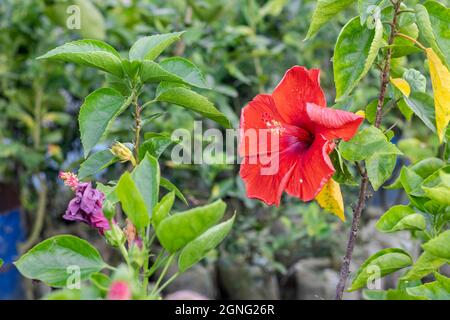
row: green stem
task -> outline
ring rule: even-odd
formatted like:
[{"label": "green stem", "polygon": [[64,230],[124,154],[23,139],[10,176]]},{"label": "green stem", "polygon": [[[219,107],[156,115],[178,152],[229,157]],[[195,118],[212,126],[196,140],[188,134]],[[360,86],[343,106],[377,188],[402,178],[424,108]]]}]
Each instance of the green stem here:
[{"label": "green stem", "polygon": [[177,278],[180,274],[181,273],[177,272],[167,280],[154,294],[155,295],[159,295],[163,289],[165,289],[171,282]]},{"label": "green stem", "polygon": [[38,174],[39,185],[38,198],[38,202],[35,220],[32,231],[29,237],[26,242],[19,246],[22,253],[25,252],[33,246],[38,240],[44,225],[45,216],[47,204],[48,189],[46,184],[46,180]]},{"label": "green stem", "polygon": [[175,254],[171,254],[168,259],[165,266],[156,283],[152,292],[152,295],[155,295],[157,291],[158,292],[159,292],[158,288],[160,284],[167,272],[171,264],[173,259],[175,256]]},{"label": "green stem", "polygon": [[147,255],[145,259],[145,260],[143,268],[143,286],[144,294],[147,295],[148,287],[149,277],[147,274],[149,266],[149,255]]},{"label": "green stem", "polygon": [[158,101],[154,99],[155,100],[152,100],[148,101],[141,106],[141,109],[143,109],[149,105],[153,104],[154,103]]},{"label": "green stem", "polygon": [[127,264],[127,265],[131,267],[131,264],[129,259],[128,252],[123,244],[120,244],[119,247],[119,249],[125,260]]},{"label": "green stem", "polygon": [[142,108],[139,106],[137,97],[136,97],[134,102],[135,106],[135,131],[134,148],[135,158],[137,163],[139,163],[139,151],[140,139],[141,123],[142,125],[141,114]]},{"label": "green stem", "polygon": [[[123,243],[120,243],[118,247],[120,251],[128,266],[131,268],[131,264],[129,258],[128,252],[125,247]],[[114,234],[114,236],[117,240],[118,239],[120,238],[117,232],[116,228],[112,227],[111,229]]]},{"label": "green stem", "polygon": [[166,261],[168,257],[166,257],[162,259],[160,258],[163,256],[164,250],[162,250],[157,257],[154,263],[151,268],[147,271],[146,276],[146,277],[150,278],[153,274],[160,266],[160,265]]},{"label": "green stem", "polygon": [[407,35],[400,33],[396,33],[396,36],[398,36],[406,39],[414,43],[415,44],[421,49],[425,51],[426,49],[426,47],[418,41],[415,39]]},{"label": "green stem", "polygon": [[[24,252],[31,248],[38,240],[44,225],[45,216],[45,212],[47,204],[47,197],[48,193],[47,182],[43,173],[43,178],[38,172],[37,176],[39,181],[38,200],[37,209],[32,231],[26,242],[20,245],[21,252]],[[33,88],[35,96],[34,99],[34,125],[32,133],[33,143],[33,147],[35,151],[39,151],[41,144],[41,132],[42,110],[43,91],[41,86],[39,86],[37,81],[33,83]]]}]

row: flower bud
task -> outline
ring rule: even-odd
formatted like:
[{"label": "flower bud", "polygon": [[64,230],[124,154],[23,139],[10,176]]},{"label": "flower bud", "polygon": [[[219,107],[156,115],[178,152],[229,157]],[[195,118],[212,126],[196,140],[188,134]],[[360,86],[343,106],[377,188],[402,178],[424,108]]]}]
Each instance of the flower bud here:
[{"label": "flower bud", "polygon": [[123,144],[119,142],[115,142],[112,146],[110,150],[119,160],[120,162],[124,162],[131,161],[133,165],[137,165],[131,150],[126,146]]},{"label": "flower bud", "polygon": [[132,298],[132,292],[130,287],[128,283],[125,281],[115,280],[111,285],[108,292],[107,299],[110,300],[131,300]]},{"label": "flower bud", "polygon": [[114,204],[111,201],[105,200],[103,204],[103,212],[105,217],[109,220],[113,220],[114,217],[116,213],[116,209]]},{"label": "flower bud", "polygon": [[147,259],[146,251],[143,245],[142,240],[138,239],[133,243],[133,244],[129,250],[129,254],[131,262],[136,265],[140,268],[144,265],[145,259]]},{"label": "flower bud", "polygon": [[126,239],[125,235],[121,229],[117,224],[113,223],[111,229],[106,231],[105,231],[104,235],[107,241],[111,246],[116,247],[120,246],[121,244],[125,243]]}]

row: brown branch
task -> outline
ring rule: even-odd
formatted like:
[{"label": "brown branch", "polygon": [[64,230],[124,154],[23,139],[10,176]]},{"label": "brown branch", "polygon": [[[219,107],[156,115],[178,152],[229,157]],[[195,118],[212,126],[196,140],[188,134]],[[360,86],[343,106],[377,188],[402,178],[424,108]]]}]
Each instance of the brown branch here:
[{"label": "brown branch", "polygon": [[[368,182],[369,182],[366,169],[364,168],[363,164],[359,163],[357,165],[361,178],[358,202],[353,211],[352,227],[348,239],[346,252],[341,267],[339,281],[337,285],[335,299],[338,300],[342,300],[344,290],[346,285],[355,244],[358,234],[361,216],[364,209],[367,196]],[[394,14],[390,34],[388,41],[389,46],[386,53],[384,61],[384,66],[381,75],[381,84],[380,93],[378,98],[375,127],[380,128],[382,117],[382,110],[384,103],[388,82],[389,84],[390,72],[390,68],[392,53],[392,46],[396,33],[396,29],[398,17],[402,0],[395,1],[391,0],[394,6]]]},{"label": "brown branch", "polygon": [[393,44],[395,38],[396,32],[397,21],[400,8],[401,0],[394,3],[394,14],[392,23],[391,30],[388,41],[388,47],[386,53],[383,71],[382,70],[381,77],[381,83],[380,92],[377,105],[377,110],[376,114],[375,127],[379,128],[381,124],[382,114],[382,110],[384,103],[387,86],[389,82],[390,74],[390,69],[392,53],[392,49],[391,45]]},{"label": "brown branch", "polygon": [[[362,167],[361,170],[364,170],[362,173],[361,183],[359,192],[358,203],[356,207],[353,211],[354,212],[352,222],[352,226],[347,245],[346,254],[343,259],[339,280],[338,284],[336,288],[336,294],[335,299],[341,301],[349,273],[350,263],[351,261],[355,243],[358,234],[360,219],[362,212],[365,206],[365,201],[367,196],[368,178],[367,173]],[[358,166],[362,166],[359,163]]]}]

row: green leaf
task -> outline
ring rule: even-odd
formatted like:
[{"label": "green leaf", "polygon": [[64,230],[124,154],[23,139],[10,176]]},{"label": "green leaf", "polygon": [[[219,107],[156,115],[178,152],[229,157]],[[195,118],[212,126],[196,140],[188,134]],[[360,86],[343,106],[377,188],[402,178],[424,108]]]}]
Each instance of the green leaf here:
[{"label": "green leaf", "polygon": [[3,259],[0,258],[0,269],[4,263]]},{"label": "green leaf", "polygon": [[128,101],[120,93],[113,89],[107,88],[102,88],[95,91],[86,97],[85,101],[81,107],[79,115],[79,124],[82,144],[83,144],[85,158],[91,150],[98,142],[113,121],[128,104]]},{"label": "green leaf", "polygon": [[333,176],[333,179],[337,182],[341,184],[353,185],[357,185],[354,178],[352,174],[349,170],[347,165],[342,158],[340,154],[337,150],[335,150],[330,154],[330,158],[336,171],[335,172]]},{"label": "green leaf", "polygon": [[215,121],[221,125],[226,128],[231,128],[230,121],[219,111],[215,107],[208,99],[197,93],[188,89],[179,87],[169,88],[161,93],[157,96],[156,100],[176,104],[196,112],[203,116]]},{"label": "green leaf", "polygon": [[168,134],[164,134],[152,133],[152,136],[146,135],[146,139],[139,148],[139,159],[141,159],[148,153],[157,159],[158,159],[165,150],[174,142]]},{"label": "green leaf", "polygon": [[174,253],[185,246],[215,224],[217,224],[223,216],[227,205],[221,200],[217,200],[211,204],[172,215],[161,221],[156,231],[157,236],[162,246],[169,252]]},{"label": "green leaf", "polygon": [[437,257],[442,258],[448,260],[450,260],[450,230],[447,230],[442,233],[436,237],[430,240],[424,244],[422,246],[425,251]]},{"label": "green leaf", "polygon": [[119,202],[119,200],[116,191],[116,185],[112,186],[108,185],[105,185],[99,182],[96,182],[96,188],[105,194],[106,199],[104,200],[112,203],[110,204],[114,204],[118,202]]},{"label": "green leaf", "polygon": [[53,291],[47,295],[42,299],[46,300],[81,300],[82,298],[81,290],[75,289],[60,289],[62,290],[57,290]]},{"label": "green leaf", "polygon": [[414,112],[423,122],[428,128],[434,132],[436,132],[435,119],[434,103],[433,99],[429,94],[422,92],[412,92],[409,97],[404,97],[404,99],[407,104]]},{"label": "green leaf", "polygon": [[350,141],[340,143],[339,149],[343,158],[352,161],[358,161],[367,159],[371,157],[383,155],[394,155],[401,154],[401,152],[394,144],[390,143],[385,135],[378,129],[372,126],[359,131]]},{"label": "green leaf", "polygon": [[393,154],[394,155],[385,155],[373,156],[367,159],[366,164],[368,177],[371,183],[374,190],[376,191],[382,186],[384,182],[390,178],[395,167],[396,163],[397,155]]},{"label": "green leaf", "polygon": [[388,249],[384,249],[369,257],[360,267],[353,280],[349,291],[354,291],[366,286],[369,278],[377,274],[373,271],[375,270],[379,271],[379,276],[383,277],[391,273],[395,272],[412,264],[412,260],[409,254],[404,250],[396,248],[390,248]]},{"label": "green leaf", "polygon": [[357,0],[318,0],[317,5],[312,17],[309,29],[305,40],[309,39],[315,36],[321,27],[335,17],[339,12],[343,10],[356,1]]},{"label": "green leaf", "polygon": [[219,245],[229,233],[233,224],[235,216],[225,222],[219,224],[209,229],[191,242],[186,245],[182,250],[179,257],[178,263],[179,271],[184,272],[199,261],[205,257],[207,253]]},{"label": "green leaf", "polygon": [[385,0],[358,0],[358,13],[359,11],[361,25],[364,25],[366,22],[368,17],[377,14],[377,12],[380,8],[379,4],[380,5]]},{"label": "green leaf", "polygon": [[[376,114],[378,102],[378,97],[377,99],[373,99],[366,107],[365,112],[365,116],[367,120],[369,123],[374,124],[376,119]],[[391,99],[387,98],[384,100],[383,107],[384,108],[389,104],[387,103],[392,103]]]},{"label": "green leaf", "polygon": [[376,114],[378,102],[378,99],[373,99],[366,107],[365,112],[365,116],[367,120],[370,124],[374,124],[376,119]]},{"label": "green leaf", "polygon": [[148,60],[141,61],[141,66],[139,72],[140,78],[143,83],[157,83],[165,81],[169,82],[182,83],[186,83],[182,78],[164,69],[158,64],[152,61]]},{"label": "green leaf", "polygon": [[131,90],[129,87],[128,82],[126,79],[120,78],[111,74],[106,74],[105,77],[105,86],[113,89],[119,92],[124,96],[128,96],[131,94]]},{"label": "green leaf", "polygon": [[400,177],[400,181],[404,189],[408,194],[419,197],[424,195],[424,193],[421,187],[423,180],[420,176],[411,169],[407,167],[403,167],[401,170]]},{"label": "green leaf", "polygon": [[157,97],[166,91],[170,89],[177,88],[181,88],[190,89],[190,87],[189,86],[182,83],[170,82],[165,81],[160,83],[156,89],[156,91],[155,96]]},{"label": "green leaf", "polygon": [[422,187],[427,197],[441,204],[446,206],[450,206],[450,166],[445,166],[445,167],[437,171],[424,180]]},{"label": "green leaf", "polygon": [[435,151],[431,148],[425,148],[426,142],[419,140],[415,138],[405,138],[407,139],[402,139],[397,143],[398,147],[404,154],[407,159],[413,163],[416,163],[427,158],[433,157],[435,155]]},{"label": "green leaf", "polygon": [[406,292],[406,289],[399,289],[377,290],[370,290],[364,289],[363,292],[363,298],[367,300],[422,300],[426,300],[426,298],[417,296],[411,295]]},{"label": "green leaf", "polygon": [[[434,37],[435,43],[439,48],[437,51],[438,55],[441,53],[441,60],[449,67],[450,61],[450,37],[449,33],[450,13],[450,9],[441,3],[437,1],[427,1],[424,5],[429,15],[430,22]],[[433,42],[429,44],[431,45],[434,50]]]},{"label": "green leaf", "polygon": [[415,213],[414,209],[408,206],[404,205],[397,205],[392,207],[387,211],[383,215],[376,224],[377,231],[388,233],[403,230],[424,230],[426,227],[426,221],[423,215]]},{"label": "green leaf", "polygon": [[131,175],[145,202],[147,210],[149,217],[152,215],[153,209],[156,204],[158,200],[159,191],[160,171],[159,165],[158,161],[154,157],[147,153],[142,160],[138,165],[133,171]]},{"label": "green leaf", "polygon": [[127,216],[130,220],[136,227],[140,232],[149,224],[150,218],[143,196],[135,183],[132,178],[130,172],[125,172],[121,177],[118,182],[116,189],[117,195],[122,205],[122,207]]},{"label": "green leaf", "polygon": [[423,51],[419,48],[412,45],[401,45],[395,44],[390,46],[392,49],[392,58],[398,58],[413,54],[422,52]]},{"label": "green leaf", "polygon": [[440,49],[435,37],[428,12],[426,8],[422,4],[417,4],[415,7],[417,25],[418,25],[421,37],[425,39],[429,46],[437,53],[441,60],[445,61],[444,55]]},{"label": "green leaf", "polygon": [[426,297],[416,296],[415,296],[408,294],[406,290],[389,289],[389,290],[386,291],[386,300],[424,300],[428,299]]},{"label": "green leaf", "polygon": [[[89,0],[76,0],[75,4],[79,6],[80,10],[80,27],[81,25],[80,33],[83,38],[94,39],[104,39],[106,31],[105,20],[100,10]],[[64,27],[68,26],[65,23]],[[64,8],[67,10],[67,7]]]},{"label": "green leaf", "polygon": [[78,173],[78,179],[82,180],[89,176],[93,175],[113,164],[119,160],[109,150],[103,150],[95,153],[88,157],[80,166]]},{"label": "green leaf", "polygon": [[[400,37],[395,37],[394,40],[392,47],[391,45],[392,51],[392,58],[397,58],[401,57],[415,53],[421,52],[421,49],[415,46],[414,43],[407,39]],[[398,29],[398,32],[408,36],[413,39],[417,39],[419,34],[419,30],[415,22],[403,26]],[[405,12],[400,16],[406,18]],[[409,12],[406,14],[410,14]],[[411,16],[414,17],[414,15]]]},{"label": "green leaf", "polygon": [[203,74],[198,67],[188,60],[180,57],[174,57],[165,59],[160,62],[160,66],[165,70],[171,73],[176,75],[181,78],[183,82],[196,87],[203,88],[208,88],[205,78]]},{"label": "green leaf", "polygon": [[429,274],[437,270],[446,263],[449,261],[443,258],[437,257],[425,250],[419,257],[408,272],[401,278],[404,281],[411,281],[420,280]]},{"label": "green leaf", "polygon": [[411,88],[412,92],[424,92],[426,91],[426,87],[427,81],[425,76],[423,75],[418,71],[414,69],[407,69],[403,74],[403,78],[408,82]]},{"label": "green leaf", "polygon": [[427,158],[422,160],[411,166],[411,169],[422,178],[425,179],[432,175],[435,172],[444,166],[445,162],[438,158],[433,158],[435,157],[431,158]]},{"label": "green leaf", "polygon": [[176,196],[187,205],[188,205],[188,203],[182,192],[179,190],[177,186],[176,186],[171,182],[167,179],[163,177],[161,177],[160,180],[160,186],[164,188],[169,191],[174,191]]},{"label": "green leaf", "polygon": [[207,22],[211,22],[216,20],[222,12],[226,3],[217,2],[215,1],[199,2],[195,0],[187,0],[187,2],[192,9],[196,16],[201,20]]},{"label": "green leaf", "polygon": [[366,300],[386,300],[386,295],[387,295],[386,291],[380,290],[375,290],[363,289],[362,294],[363,298]]},{"label": "green leaf", "polygon": [[403,98],[402,97],[399,101],[398,99],[397,106],[398,108],[407,121],[410,121],[414,113],[411,109],[407,104]]},{"label": "green leaf", "polygon": [[419,280],[415,280],[411,281],[401,278],[397,280],[397,289],[399,289],[403,290],[410,287],[414,287],[422,284],[423,283]]},{"label": "green leaf", "polygon": [[[423,179],[427,178],[433,173],[441,168],[445,164],[443,160],[434,157],[432,158],[427,158],[420,161],[408,167],[412,170]],[[399,176],[393,183],[385,188],[388,189],[397,189],[402,187]]]},{"label": "green leaf", "polygon": [[77,41],[69,42],[52,50],[37,58],[40,59],[60,60],[93,67],[108,72],[122,78],[123,73],[120,55],[114,48],[106,43],[99,40],[79,40]]},{"label": "green leaf", "polygon": [[348,96],[358,83],[367,73],[371,67],[377,56],[378,52],[382,45],[383,27],[381,21],[377,18],[374,30],[369,30],[360,24],[360,17],[355,17],[344,26],[337,40],[333,60],[334,76],[336,88],[336,101],[339,101]]},{"label": "green leaf", "polygon": [[142,60],[146,59],[149,60],[153,60],[159,56],[162,52],[164,50],[174,42],[180,40],[180,36],[185,32],[173,32],[175,33],[159,34],[142,38],[135,42],[135,43],[131,48],[129,54],[130,60]]},{"label": "green leaf", "polygon": [[169,214],[174,202],[175,198],[175,192],[171,191],[162,198],[156,205],[153,210],[152,222],[155,228],[156,229],[161,221],[166,218]]},{"label": "green leaf", "polygon": [[407,293],[414,296],[418,296],[425,297],[431,300],[450,300],[450,279],[442,275],[435,273],[436,281],[424,284],[416,287],[406,288]]},{"label": "green leaf", "polygon": [[59,235],[48,239],[38,244],[21,257],[15,264],[20,273],[27,278],[39,280],[53,287],[62,287],[66,286],[72,274],[79,270],[80,280],[88,279],[90,275],[99,271],[105,267],[105,265],[98,251],[86,241],[77,237],[69,235]]},{"label": "green leaf", "polygon": [[95,287],[104,292],[106,292],[111,284],[112,280],[106,275],[102,273],[98,272],[99,273],[95,273],[90,276],[90,280]]}]

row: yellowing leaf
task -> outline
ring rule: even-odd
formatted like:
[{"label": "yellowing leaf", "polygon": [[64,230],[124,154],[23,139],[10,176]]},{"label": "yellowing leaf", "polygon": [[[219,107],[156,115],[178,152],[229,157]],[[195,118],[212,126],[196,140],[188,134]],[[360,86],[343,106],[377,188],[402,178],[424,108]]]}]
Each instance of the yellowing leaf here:
[{"label": "yellowing leaf", "polygon": [[436,120],[436,127],[439,140],[442,143],[446,128],[450,119],[450,72],[443,64],[435,52],[431,48],[427,48],[426,51],[428,59],[432,85],[434,93],[435,112]]},{"label": "yellowing leaf", "polygon": [[390,78],[391,83],[404,95],[407,97],[409,97],[411,90],[409,84],[405,79],[401,78]]},{"label": "yellowing leaf", "polygon": [[339,183],[338,183],[331,178],[316,197],[316,199],[319,205],[326,210],[331,212],[337,216],[343,221],[345,221],[344,209],[343,198],[341,192]]}]

